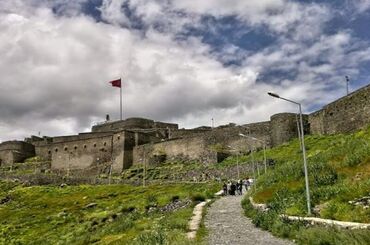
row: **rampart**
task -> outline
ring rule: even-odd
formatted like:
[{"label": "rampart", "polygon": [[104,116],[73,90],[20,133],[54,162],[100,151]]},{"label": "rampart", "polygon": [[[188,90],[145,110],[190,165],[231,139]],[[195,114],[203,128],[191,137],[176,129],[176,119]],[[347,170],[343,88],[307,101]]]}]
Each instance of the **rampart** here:
[{"label": "rampart", "polygon": [[125,120],[124,120],[109,122],[110,121],[99,124],[92,127],[92,132],[102,132],[120,130],[127,130],[152,129],[170,129],[174,130],[178,129],[178,124],[160,122],[156,122],[152,120],[148,119],[140,118],[129,118]]},{"label": "rampart", "polygon": [[[105,122],[92,127],[92,132],[75,135],[54,137],[42,137],[32,136],[24,142],[12,141],[0,144],[0,164],[9,164],[21,161],[25,158],[35,154],[45,160],[51,161],[51,168],[61,170],[80,170],[103,167],[108,164],[115,172],[119,172],[133,164],[150,163],[158,163],[168,160],[192,160],[207,163],[220,162],[225,156],[242,151],[249,151],[253,148],[261,148],[264,143],[268,147],[280,145],[298,136],[297,127],[297,115],[293,113],[280,113],[271,116],[270,121],[240,125],[230,124],[214,128],[202,127],[191,129],[178,129],[178,124],[159,122],[142,118],[130,118],[123,121]],[[370,84],[325,106],[320,110],[303,116],[305,134],[331,134],[352,132],[367,126],[370,122]],[[239,134],[249,136],[244,137]]]},{"label": "rampart", "polygon": [[0,144],[0,166],[4,166],[23,161],[27,158],[35,156],[35,147],[31,144],[21,141],[8,141]]},{"label": "rampart", "polygon": [[49,138],[45,138],[41,141],[39,140],[35,142],[36,154],[44,160],[48,160],[51,161],[51,168],[55,170],[67,170],[65,171],[84,169],[89,169],[93,168],[98,170],[111,165],[114,172],[119,172],[131,166],[133,161],[132,158],[133,146],[150,142],[158,142],[158,139],[149,135],[125,130],[127,131],[112,132],[82,133],[78,135],[66,136]]},{"label": "rampart", "polygon": [[310,126],[310,132],[313,134],[332,134],[353,132],[366,126],[370,123],[370,84],[360,89],[329,104],[325,106],[320,110],[310,114],[308,119]]},{"label": "rampart", "polygon": [[[287,142],[292,139],[298,137],[298,129],[299,115],[295,113],[279,113],[271,116],[271,145],[276,146],[281,144]],[[308,115],[303,115],[303,125],[305,134],[309,133],[308,119]]]},{"label": "rampart", "polygon": [[[137,146],[134,147],[133,158],[133,164],[143,164],[141,163],[151,164],[160,163],[164,161],[198,161],[206,164],[219,162],[229,155],[234,154],[238,151],[244,152],[249,151],[254,147],[255,148],[262,147],[263,143],[252,138],[253,137],[263,140],[268,146],[270,143],[270,122],[262,122],[239,126],[233,126],[216,128],[202,132],[198,132],[194,133],[190,131],[191,135],[186,135],[186,137],[171,140],[157,143],[153,143]],[[250,136],[246,138],[239,135],[241,133]]]}]

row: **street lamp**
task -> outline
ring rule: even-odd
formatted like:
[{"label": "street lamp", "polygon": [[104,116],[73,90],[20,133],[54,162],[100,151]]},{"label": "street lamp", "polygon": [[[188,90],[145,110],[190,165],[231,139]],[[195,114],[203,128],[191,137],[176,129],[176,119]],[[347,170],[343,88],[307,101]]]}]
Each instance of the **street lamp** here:
[{"label": "street lamp", "polygon": [[349,93],[349,84],[350,80],[348,76],[345,76],[346,82],[346,86],[347,96]]},{"label": "street lamp", "polygon": [[238,181],[240,179],[240,175],[239,164],[239,151],[236,149],[230,146],[226,146],[229,148],[236,152],[237,152],[237,171]]},{"label": "street lamp", "polygon": [[261,142],[263,145],[264,158],[264,162],[265,174],[267,171],[267,166],[266,151],[266,142],[264,140],[258,139],[254,137],[242,134],[243,133],[239,133],[239,136],[249,138],[256,141]]},{"label": "street lamp", "polygon": [[270,92],[268,92],[268,95],[280,99],[290,102],[299,106],[300,120],[300,128],[297,129],[300,130],[301,139],[301,143],[303,159],[304,167],[305,179],[306,193],[307,207],[308,211],[308,215],[311,215],[311,210],[310,195],[309,188],[308,173],[307,166],[306,153],[304,141],[304,135],[303,122],[302,113],[301,104],[297,102],[281,97],[277,94]]}]

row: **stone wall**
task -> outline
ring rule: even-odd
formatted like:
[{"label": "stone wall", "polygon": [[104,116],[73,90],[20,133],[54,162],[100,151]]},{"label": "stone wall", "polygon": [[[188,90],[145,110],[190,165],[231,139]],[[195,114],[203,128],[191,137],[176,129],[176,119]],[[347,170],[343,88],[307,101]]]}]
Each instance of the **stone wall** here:
[{"label": "stone wall", "polygon": [[173,129],[178,129],[178,124],[160,122],[156,122],[152,120],[148,119],[140,118],[129,118],[125,120],[123,120],[110,122],[106,122],[96,125],[92,127],[92,132],[103,132],[121,130],[132,130],[130,131],[137,129],[168,129],[166,128]]},{"label": "stone wall", "polygon": [[8,141],[0,144],[0,166],[10,165],[14,163],[21,162],[22,162],[27,158],[35,156],[35,149],[33,145],[22,141]]},{"label": "stone wall", "polygon": [[[297,124],[300,120],[298,114],[292,113],[280,113],[272,116],[271,117],[271,140],[272,146],[276,146],[289,141],[294,138],[298,138],[298,129]],[[308,117],[307,115],[303,115],[303,116],[304,131],[306,135],[309,131],[308,121]]]},{"label": "stone wall", "polygon": [[58,143],[62,144],[65,142],[70,142],[88,140],[106,136],[110,136],[114,133],[112,132],[99,132],[95,133],[81,133],[77,135],[64,136],[48,137],[44,137],[42,140],[30,141],[30,139],[25,139],[27,140],[35,146],[36,155],[47,161],[51,161],[52,159],[53,147],[54,144],[58,144]]},{"label": "stone wall", "polygon": [[134,147],[133,156],[133,164],[143,164],[141,163],[152,164],[159,163],[163,161],[174,161],[178,160],[185,161],[197,161],[208,164],[211,163],[216,163],[223,160],[226,156],[240,152],[244,152],[249,151],[253,148],[262,148],[263,143],[250,138],[240,137],[240,133],[254,137],[266,142],[268,146],[270,143],[270,126],[269,122],[262,122],[238,126],[234,126],[219,128],[215,128],[210,131],[198,132],[191,137],[187,135],[186,137],[179,139],[175,139],[157,143],[152,143]]},{"label": "stone wall", "polygon": [[167,141],[154,144],[147,144],[139,146],[134,147],[133,156],[133,164],[140,164],[144,163],[148,164],[152,164],[157,161],[157,158],[164,157],[162,160],[183,160],[187,161],[196,160],[204,163],[208,163],[215,162],[216,158],[216,152],[214,152],[210,149],[205,140],[201,137],[195,137],[191,138],[188,138],[172,140]]},{"label": "stone wall", "polygon": [[182,138],[189,137],[193,137],[199,134],[203,134],[208,132],[212,130],[211,128],[206,128],[204,129],[184,129],[172,130],[170,136],[171,139]]},{"label": "stone wall", "polygon": [[[267,146],[271,146],[271,123],[270,121],[266,121],[264,122],[252,123],[239,126],[245,129],[244,134],[249,135],[261,140],[265,141]],[[261,144],[257,142],[256,145],[261,145]]]},{"label": "stone wall", "polygon": [[90,139],[78,140],[73,140],[62,142],[56,142],[51,145],[52,151],[51,158],[52,162],[51,167],[53,169],[65,170],[70,169],[82,169],[91,167],[111,161],[112,157],[112,136],[103,136]]},{"label": "stone wall", "polygon": [[49,138],[43,141],[37,141],[36,154],[46,160],[51,160],[51,168],[54,170],[63,170],[96,169],[109,165],[109,167],[113,161],[112,168],[114,172],[121,172],[122,170],[131,166],[133,161],[133,146],[150,142],[157,142],[160,140],[149,135],[136,132],[126,131],[120,131],[122,132],[87,133],[71,136]]},{"label": "stone wall", "polygon": [[323,107],[324,108],[309,115],[309,119],[310,129],[312,134],[331,134],[352,132],[365,127],[370,124],[370,85],[364,87]]}]

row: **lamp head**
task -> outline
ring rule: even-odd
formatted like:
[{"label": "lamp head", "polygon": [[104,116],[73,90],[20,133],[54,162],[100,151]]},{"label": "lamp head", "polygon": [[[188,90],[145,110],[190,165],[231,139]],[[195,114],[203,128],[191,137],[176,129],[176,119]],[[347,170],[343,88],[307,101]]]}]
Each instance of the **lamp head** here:
[{"label": "lamp head", "polygon": [[269,95],[276,98],[280,98],[281,97],[277,94],[276,93],[268,92],[268,96]]}]

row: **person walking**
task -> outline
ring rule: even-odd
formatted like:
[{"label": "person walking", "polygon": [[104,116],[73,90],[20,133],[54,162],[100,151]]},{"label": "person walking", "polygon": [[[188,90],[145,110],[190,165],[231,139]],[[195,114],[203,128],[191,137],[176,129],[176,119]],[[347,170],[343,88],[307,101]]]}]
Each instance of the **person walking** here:
[{"label": "person walking", "polygon": [[238,179],[238,184],[237,187],[239,196],[240,195],[244,194],[243,193],[242,188],[243,190],[243,184],[241,179],[239,181]]},{"label": "person walking", "polygon": [[236,186],[234,182],[232,182],[230,188],[230,195],[234,195],[235,197],[236,191]]},{"label": "person walking", "polygon": [[225,182],[223,185],[223,194],[225,197],[228,193],[228,190],[227,185]]}]

